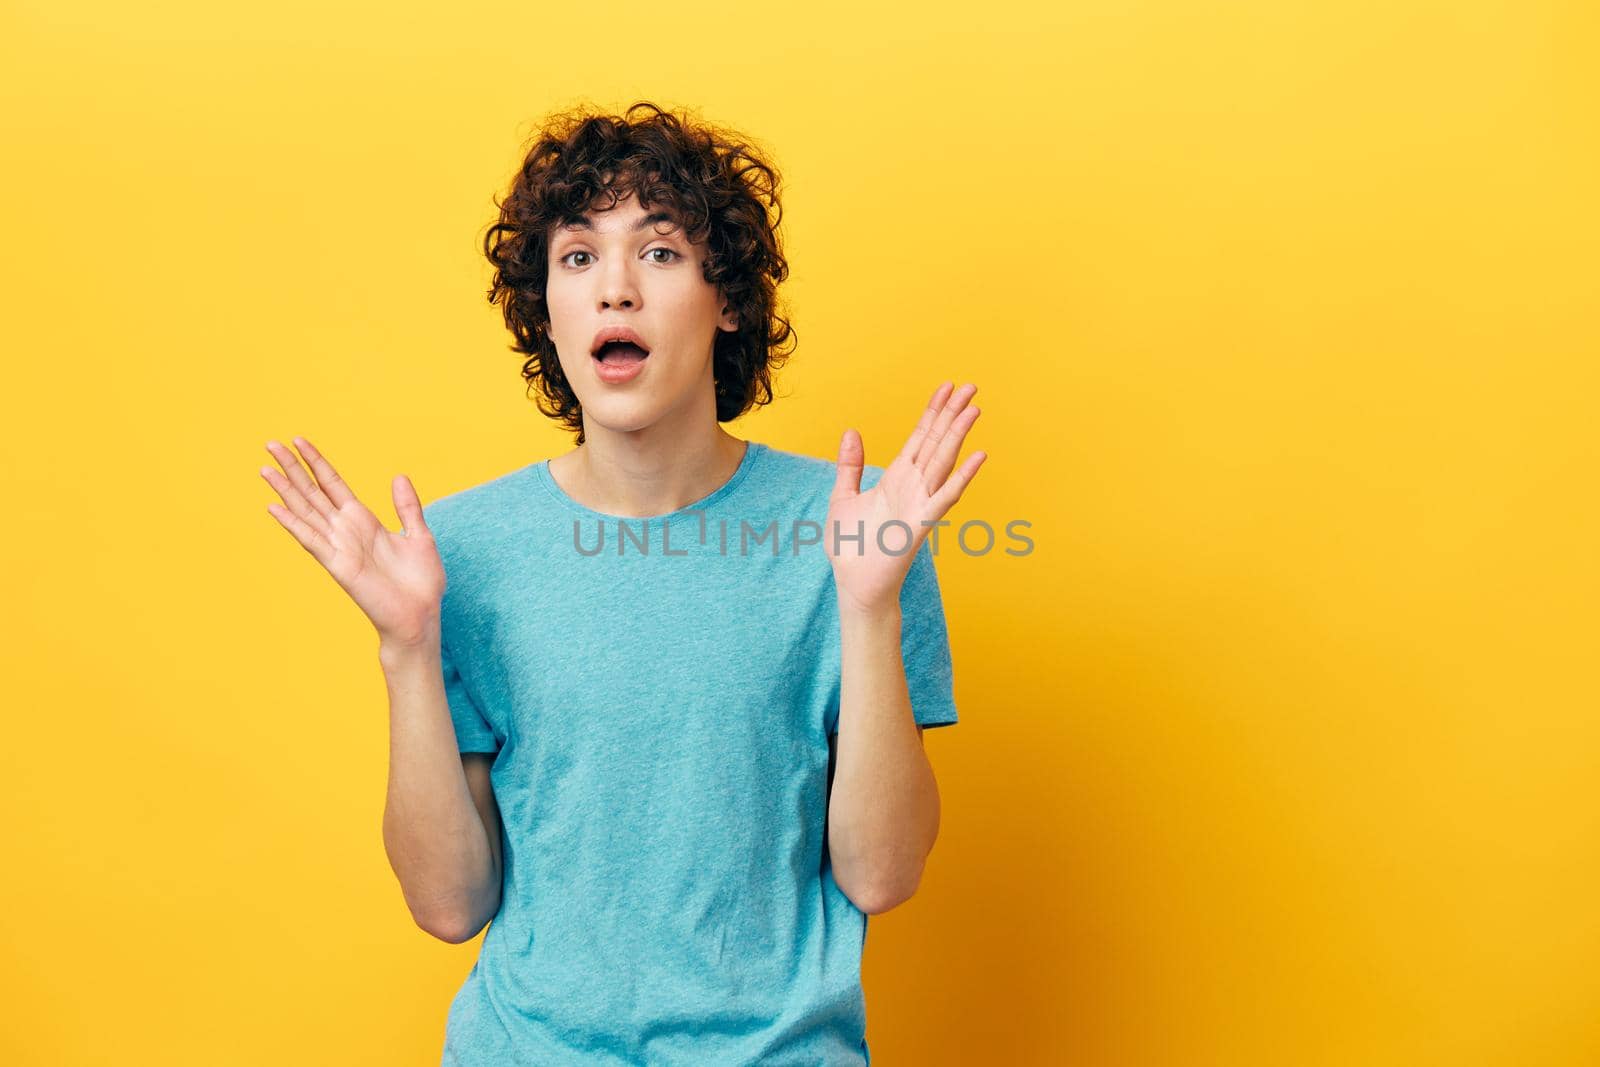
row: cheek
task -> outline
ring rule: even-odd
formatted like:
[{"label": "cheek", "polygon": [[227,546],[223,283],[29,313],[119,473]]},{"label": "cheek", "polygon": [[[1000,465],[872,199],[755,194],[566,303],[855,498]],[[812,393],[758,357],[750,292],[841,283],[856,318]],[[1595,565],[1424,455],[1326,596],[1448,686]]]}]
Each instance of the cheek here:
[{"label": "cheek", "polygon": [[554,274],[550,274],[547,279],[545,287],[545,302],[552,310],[570,305],[573,298],[572,286],[565,280]]},{"label": "cheek", "polygon": [[569,288],[551,284],[546,287],[545,302],[549,320],[548,333],[561,351],[578,342],[575,338],[575,332],[581,327],[583,320],[577,301]]},{"label": "cheek", "polygon": [[675,286],[671,292],[659,294],[658,306],[670,306],[673,320],[686,324],[686,328],[698,335],[705,325],[716,321],[723,305],[719,298],[716,288],[697,278],[692,283]]}]

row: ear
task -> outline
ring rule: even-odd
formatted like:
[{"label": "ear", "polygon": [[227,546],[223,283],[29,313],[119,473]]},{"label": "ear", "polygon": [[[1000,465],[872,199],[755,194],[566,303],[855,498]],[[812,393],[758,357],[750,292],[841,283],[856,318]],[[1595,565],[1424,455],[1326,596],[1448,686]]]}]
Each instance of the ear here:
[{"label": "ear", "polygon": [[719,329],[729,332],[736,332],[739,328],[739,312],[730,305],[724,305],[718,324]]}]

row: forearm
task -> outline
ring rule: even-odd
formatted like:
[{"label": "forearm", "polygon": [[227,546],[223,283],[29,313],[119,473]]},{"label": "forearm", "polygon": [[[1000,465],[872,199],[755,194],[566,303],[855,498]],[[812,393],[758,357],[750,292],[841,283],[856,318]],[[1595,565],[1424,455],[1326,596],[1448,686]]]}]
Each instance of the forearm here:
[{"label": "forearm", "polygon": [[485,826],[469,792],[444,689],[442,661],[436,641],[424,647],[379,648],[390,705],[390,760],[383,830],[386,851],[413,917],[423,929],[452,941],[481,917],[494,914],[501,887]]},{"label": "forearm", "polygon": [[901,648],[901,617],[898,602],[880,610],[864,611],[841,604],[841,700],[834,780],[829,800],[828,845],[836,883],[863,911],[876,912],[896,906],[914,893],[939,829],[939,799],[936,781],[912,713]]}]

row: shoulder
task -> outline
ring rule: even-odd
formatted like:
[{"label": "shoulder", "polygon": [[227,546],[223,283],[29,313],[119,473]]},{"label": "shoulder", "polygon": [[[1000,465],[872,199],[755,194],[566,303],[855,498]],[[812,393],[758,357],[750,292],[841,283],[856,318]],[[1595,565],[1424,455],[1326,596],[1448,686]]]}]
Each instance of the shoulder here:
[{"label": "shoulder", "polygon": [[533,474],[533,464],[529,464],[492,477],[485,481],[446,493],[422,506],[424,520],[443,553],[447,544],[453,544],[460,536],[470,539],[473,529],[495,522],[497,517],[511,501],[518,485]]},{"label": "shoulder", "polygon": [[[765,445],[762,478],[764,482],[789,488],[821,493],[824,498],[830,495],[837,478],[837,460],[778,448]],[[875,484],[885,470],[881,465],[865,464],[860,486],[864,490]]]}]

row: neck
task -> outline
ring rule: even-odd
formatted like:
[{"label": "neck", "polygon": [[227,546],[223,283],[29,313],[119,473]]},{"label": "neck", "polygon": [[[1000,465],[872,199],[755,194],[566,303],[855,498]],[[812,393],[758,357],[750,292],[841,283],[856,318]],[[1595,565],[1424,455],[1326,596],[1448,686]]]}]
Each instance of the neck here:
[{"label": "neck", "polygon": [[672,512],[708,495],[727,482],[743,460],[748,443],[725,432],[714,420],[701,432],[686,434],[661,426],[620,433],[600,427],[585,426],[585,443],[550,461],[550,471],[567,494],[584,505],[607,514],[642,518]]}]

